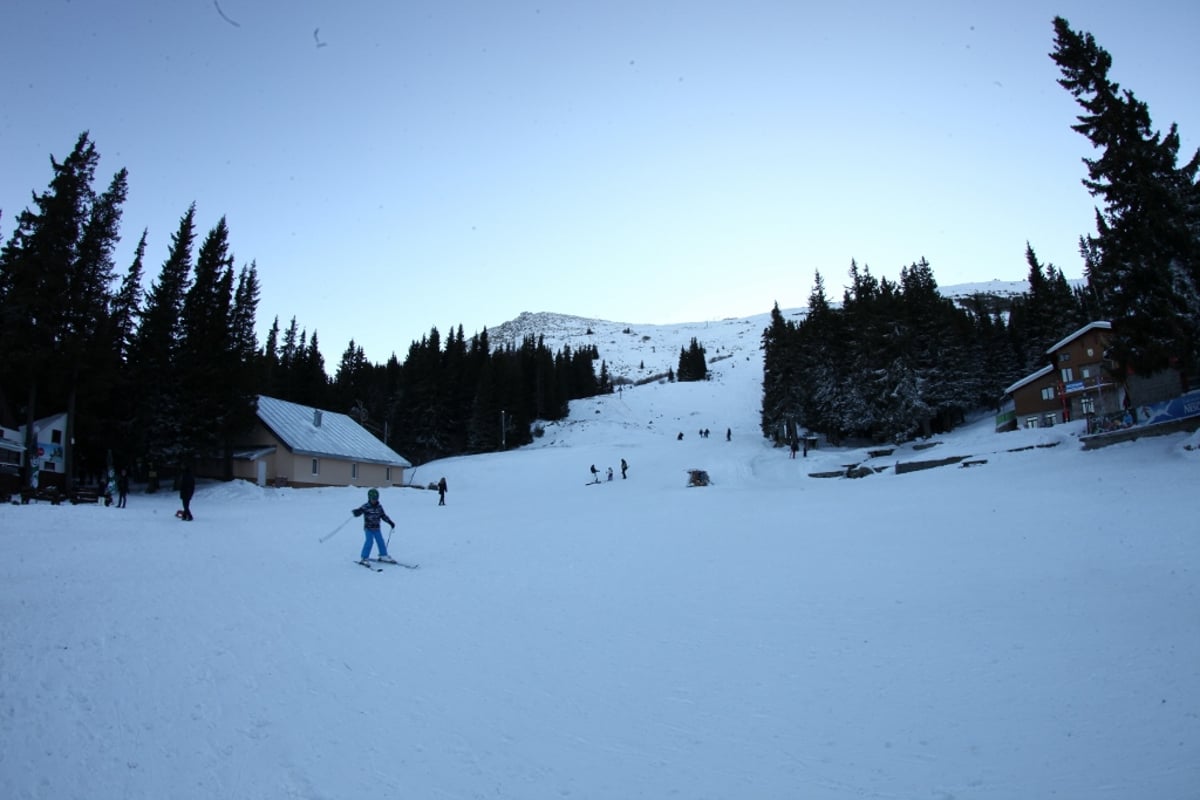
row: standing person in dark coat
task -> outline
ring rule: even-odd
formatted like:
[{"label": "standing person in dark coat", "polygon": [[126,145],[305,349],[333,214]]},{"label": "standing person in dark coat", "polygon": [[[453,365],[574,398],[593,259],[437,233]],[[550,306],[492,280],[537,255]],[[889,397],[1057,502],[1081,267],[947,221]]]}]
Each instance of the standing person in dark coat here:
[{"label": "standing person in dark coat", "polygon": [[626,460],[623,457],[620,462],[620,466],[622,479],[626,479],[626,474],[628,467]]},{"label": "standing person in dark coat", "polygon": [[192,521],[193,517],[190,510],[190,503],[195,491],[195,479],[190,466],[184,466],[180,481],[180,498],[183,506],[180,518],[185,521]]},{"label": "standing person in dark coat", "polygon": [[440,506],[445,506],[445,497],[447,490],[447,483],[444,476],[440,478],[438,483],[439,501]]},{"label": "standing person in dark coat", "polygon": [[122,469],[117,480],[118,499],[117,508],[125,508],[127,495],[129,490],[129,477],[127,469]]}]

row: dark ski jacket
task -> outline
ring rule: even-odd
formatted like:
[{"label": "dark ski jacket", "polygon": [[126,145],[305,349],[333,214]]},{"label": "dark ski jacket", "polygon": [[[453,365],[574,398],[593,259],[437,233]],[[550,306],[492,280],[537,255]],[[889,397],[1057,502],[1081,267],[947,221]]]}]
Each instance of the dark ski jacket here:
[{"label": "dark ski jacket", "polygon": [[379,530],[381,526],[381,520],[386,522],[394,528],[396,524],[389,518],[381,504],[377,502],[373,503],[369,501],[358,508],[352,509],[352,513],[355,517],[364,516],[364,528],[368,530]]},{"label": "dark ski jacket", "polygon": [[180,480],[180,497],[187,501],[194,495],[195,489],[195,479],[193,474],[190,469],[185,469]]}]

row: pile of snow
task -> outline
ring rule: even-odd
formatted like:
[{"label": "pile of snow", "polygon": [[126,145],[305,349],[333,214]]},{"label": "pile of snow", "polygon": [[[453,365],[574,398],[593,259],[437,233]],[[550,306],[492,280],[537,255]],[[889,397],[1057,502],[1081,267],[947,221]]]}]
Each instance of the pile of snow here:
[{"label": "pile of snow", "polygon": [[[265,489],[243,483],[200,485],[191,523],[179,522],[171,493],[130,495],[128,506],[0,506],[0,798],[645,798],[856,797],[1001,798],[1194,797],[1200,776],[1200,547],[1195,521],[1200,437],[1178,434],[1084,452],[1072,426],[996,435],[985,418],[923,450],[907,446],[887,455],[822,447],[794,460],[758,435],[762,317],[693,326],[596,326],[591,333],[610,365],[671,364],[693,334],[707,347],[713,380],[694,384],[649,384],[573,404],[571,416],[520,451],[444,460],[416,468],[415,484],[448,478],[447,506],[428,490],[385,488],[381,502],[399,526],[389,539],[392,554],[421,568],[372,573],[354,564],[363,537],[349,510],[366,499],[363,488]],[[895,462],[965,454],[984,464],[897,475]],[[860,480],[809,477],[866,461],[880,471]],[[712,486],[686,488],[689,469],[707,470]],[[615,481],[589,485],[591,465],[616,471]]]}]

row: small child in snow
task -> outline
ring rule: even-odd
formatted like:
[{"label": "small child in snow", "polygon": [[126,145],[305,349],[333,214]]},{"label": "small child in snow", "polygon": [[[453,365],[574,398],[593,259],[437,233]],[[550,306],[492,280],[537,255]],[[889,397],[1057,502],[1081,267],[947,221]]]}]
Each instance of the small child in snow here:
[{"label": "small child in snow", "polygon": [[364,517],[364,535],[365,539],[361,554],[360,563],[368,565],[373,542],[378,551],[378,560],[382,562],[395,563],[394,559],[387,553],[386,545],[381,534],[381,521],[387,522],[393,531],[396,525],[388,516],[379,501],[379,491],[372,487],[368,492],[368,502],[352,510],[352,514],[356,517],[360,516]]}]

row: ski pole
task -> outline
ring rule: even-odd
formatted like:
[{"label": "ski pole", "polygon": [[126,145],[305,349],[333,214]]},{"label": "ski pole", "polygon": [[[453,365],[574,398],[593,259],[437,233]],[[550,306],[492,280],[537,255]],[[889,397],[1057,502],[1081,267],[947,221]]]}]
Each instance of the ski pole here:
[{"label": "ski pole", "polygon": [[319,538],[317,542],[322,543],[333,536],[342,529],[345,525],[351,521],[354,517],[352,516],[338,526],[329,533],[324,536]]}]

